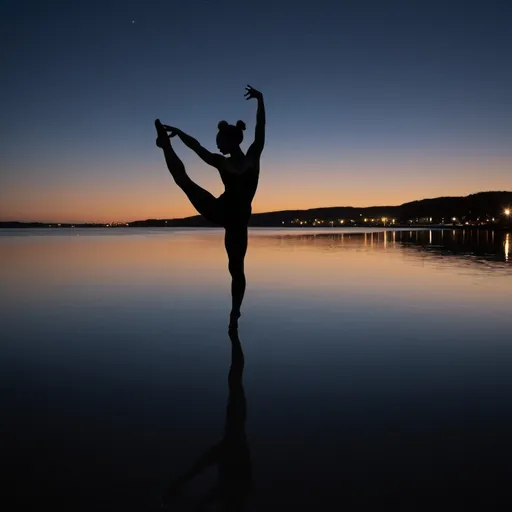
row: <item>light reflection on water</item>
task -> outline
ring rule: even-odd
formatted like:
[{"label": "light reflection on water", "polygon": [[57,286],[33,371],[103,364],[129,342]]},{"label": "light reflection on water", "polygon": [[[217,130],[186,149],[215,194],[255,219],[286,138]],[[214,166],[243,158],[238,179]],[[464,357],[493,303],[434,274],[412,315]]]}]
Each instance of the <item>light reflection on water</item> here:
[{"label": "light reflection on water", "polygon": [[[326,504],[338,496],[341,481],[347,502],[375,495],[376,503],[412,503],[430,496],[437,503],[448,485],[457,500],[474,488],[490,510],[497,503],[503,473],[510,469],[504,446],[512,425],[511,330],[512,269],[508,233],[449,230],[287,230],[251,229],[246,266],[248,285],[239,332],[246,359],[244,378],[248,412],[247,426],[255,486],[252,510],[265,510],[277,503],[289,506]],[[221,230],[59,230],[0,234],[0,380],[5,429],[17,433],[4,458],[8,466],[22,459],[25,470],[14,475],[23,483],[23,497],[38,497],[38,504],[73,503],[74,511],[121,507],[125,510],[155,510],[170,475],[183,471],[222,434],[227,393],[230,346],[226,331],[230,304],[227,264]],[[212,482],[208,474],[191,485],[181,504],[191,503]]]}]

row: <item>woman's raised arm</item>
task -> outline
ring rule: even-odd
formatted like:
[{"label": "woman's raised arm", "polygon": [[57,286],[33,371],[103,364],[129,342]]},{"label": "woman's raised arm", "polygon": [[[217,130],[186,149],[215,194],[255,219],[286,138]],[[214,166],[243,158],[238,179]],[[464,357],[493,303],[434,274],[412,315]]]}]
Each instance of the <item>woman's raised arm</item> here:
[{"label": "woman's raised arm", "polygon": [[251,153],[256,153],[259,158],[263,150],[265,141],[265,130],[266,118],[264,102],[262,93],[248,85],[246,88],[245,98],[248,100],[256,97],[258,103],[256,119],[255,139],[250,148]]}]

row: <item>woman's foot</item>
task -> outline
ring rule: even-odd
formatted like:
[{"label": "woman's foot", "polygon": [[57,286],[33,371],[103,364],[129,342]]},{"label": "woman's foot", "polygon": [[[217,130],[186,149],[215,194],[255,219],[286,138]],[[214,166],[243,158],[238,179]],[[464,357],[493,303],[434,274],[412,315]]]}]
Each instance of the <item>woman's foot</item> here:
[{"label": "woman's foot", "polygon": [[155,129],[156,127],[158,138],[157,136],[156,143],[157,147],[162,148],[163,148],[166,143],[170,144],[170,142],[169,137],[167,132],[162,124],[159,119],[155,119]]}]

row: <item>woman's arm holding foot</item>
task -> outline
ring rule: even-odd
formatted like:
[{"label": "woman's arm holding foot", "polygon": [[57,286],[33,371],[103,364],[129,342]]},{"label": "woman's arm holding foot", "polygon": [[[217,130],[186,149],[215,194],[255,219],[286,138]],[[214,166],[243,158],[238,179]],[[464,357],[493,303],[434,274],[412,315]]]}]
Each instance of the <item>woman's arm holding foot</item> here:
[{"label": "woman's arm holding foot", "polygon": [[163,125],[166,130],[171,132],[169,136],[172,137],[176,135],[180,138],[185,145],[191,149],[206,163],[214,167],[219,168],[224,160],[223,156],[218,154],[212,153],[202,146],[196,139],[185,133],[181,130],[177,128],[168,126],[169,125]]}]

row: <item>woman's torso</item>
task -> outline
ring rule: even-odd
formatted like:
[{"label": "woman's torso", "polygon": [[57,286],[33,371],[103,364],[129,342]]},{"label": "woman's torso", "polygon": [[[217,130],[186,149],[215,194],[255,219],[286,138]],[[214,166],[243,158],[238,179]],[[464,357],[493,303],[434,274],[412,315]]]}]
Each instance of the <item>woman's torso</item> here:
[{"label": "woman's torso", "polygon": [[220,197],[225,204],[233,207],[245,208],[249,208],[256,192],[259,178],[259,162],[246,156],[244,160],[241,164],[235,165],[229,158],[224,161],[223,167],[219,168],[220,175],[225,187],[225,191]]}]

